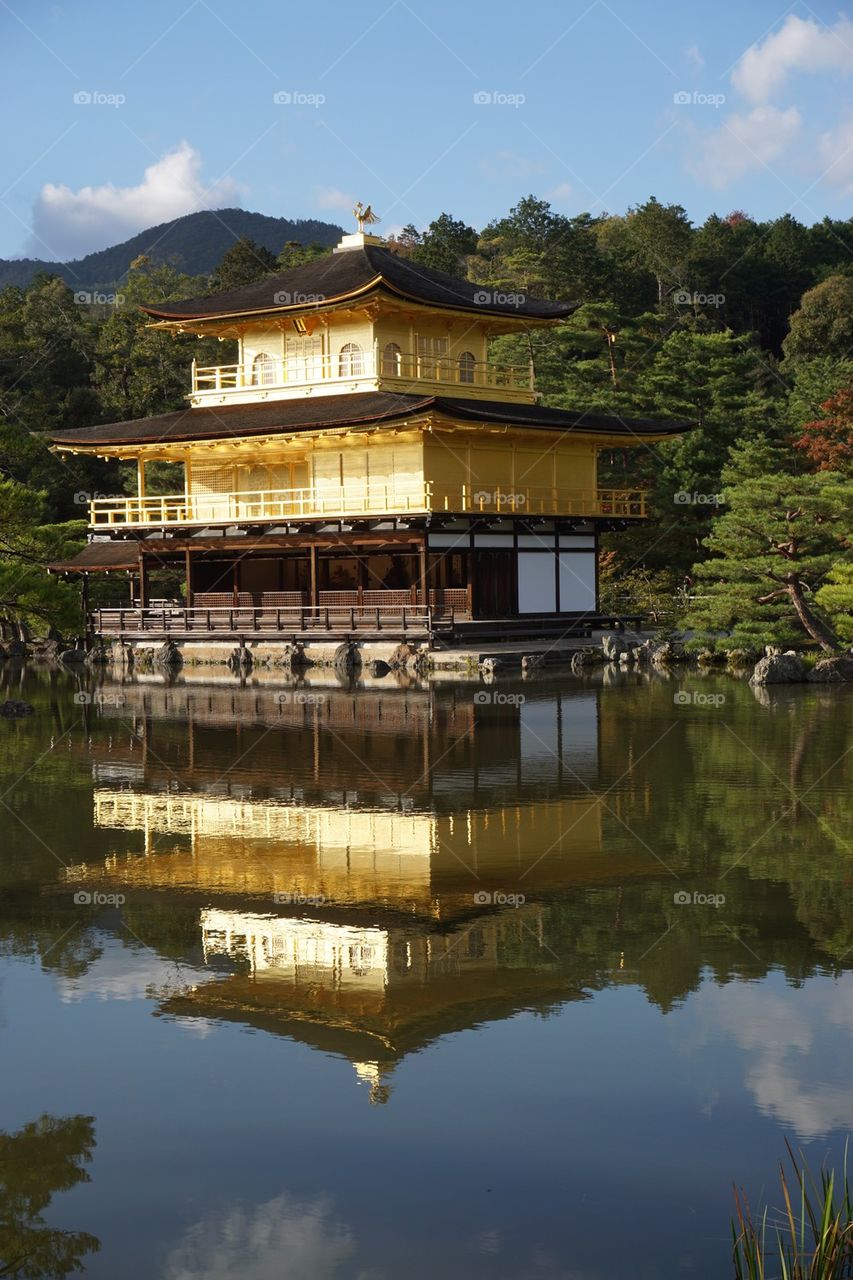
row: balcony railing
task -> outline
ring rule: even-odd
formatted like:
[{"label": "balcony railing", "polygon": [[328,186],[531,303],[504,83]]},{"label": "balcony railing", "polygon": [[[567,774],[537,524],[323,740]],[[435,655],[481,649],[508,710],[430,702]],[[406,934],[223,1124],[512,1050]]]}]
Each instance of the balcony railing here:
[{"label": "balcony railing", "polygon": [[466,361],[446,356],[422,356],[402,352],[390,354],[375,349],[355,353],[329,354],[289,359],[270,357],[261,365],[241,364],[192,368],[192,394],[197,395],[243,392],[261,393],[265,391],[328,384],[347,385],[375,383],[379,380],[407,381],[447,384],[463,389],[498,390],[504,392],[533,392],[533,380],[528,366],[504,364],[473,360]]},{"label": "balcony railing", "polygon": [[447,487],[428,482],[405,486],[375,482],[362,482],[340,486],[220,493],[200,493],[99,498],[90,503],[90,525],[95,528],[206,525],[275,522],[305,519],[442,513],[466,515],[471,514],[640,518],[647,516],[647,491],[619,489],[572,490],[540,486],[485,490],[482,486]]}]

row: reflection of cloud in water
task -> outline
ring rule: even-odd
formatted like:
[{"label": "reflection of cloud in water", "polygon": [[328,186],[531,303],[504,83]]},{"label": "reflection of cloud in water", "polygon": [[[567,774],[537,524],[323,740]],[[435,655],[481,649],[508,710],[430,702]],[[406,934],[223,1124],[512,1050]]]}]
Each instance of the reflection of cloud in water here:
[{"label": "reflection of cloud in water", "polygon": [[[212,1215],[195,1224],[167,1260],[163,1280],[330,1280],[341,1275],[342,1265],[351,1260],[357,1247],[349,1226],[332,1217],[330,1201],[323,1196],[303,1202],[284,1194],[253,1209],[238,1207]],[[348,1270],[347,1274],[362,1278],[377,1277],[378,1273]]]},{"label": "reflection of cloud in water", "polygon": [[707,983],[695,997],[694,1013],[701,1027],[699,1038],[705,1042],[721,1032],[743,1051],[747,1059],[745,1082],[760,1110],[796,1132],[804,1140],[818,1138],[834,1130],[848,1129],[853,1121],[853,1081],[847,1064],[853,1059],[853,975],[846,974],[836,981],[826,977],[810,978],[801,989],[771,990],[767,983],[730,984],[721,988]]}]

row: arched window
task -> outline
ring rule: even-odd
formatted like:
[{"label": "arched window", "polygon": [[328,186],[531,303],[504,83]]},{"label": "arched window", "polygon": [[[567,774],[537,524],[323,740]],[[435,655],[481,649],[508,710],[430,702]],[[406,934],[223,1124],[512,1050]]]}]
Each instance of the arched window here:
[{"label": "arched window", "polygon": [[397,343],[393,342],[388,342],[383,349],[382,366],[382,376],[389,377],[395,377],[400,375],[401,371],[402,356],[401,349]]},{"label": "arched window", "polygon": [[476,359],[473,353],[469,351],[465,351],[458,357],[459,383],[473,384],[475,381],[475,373]]},{"label": "arched window", "polygon": [[272,385],[276,382],[275,360],[270,354],[262,352],[254,357],[252,365],[252,381],[254,385]]},{"label": "arched window", "polygon": [[339,377],[360,376],[363,372],[363,356],[362,349],[357,343],[346,343],[341,347],[339,355]]}]

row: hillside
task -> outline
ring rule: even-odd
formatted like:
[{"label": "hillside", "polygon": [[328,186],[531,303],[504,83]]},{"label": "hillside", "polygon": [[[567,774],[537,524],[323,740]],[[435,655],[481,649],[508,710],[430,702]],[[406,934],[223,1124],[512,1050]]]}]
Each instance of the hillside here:
[{"label": "hillside", "polygon": [[158,261],[168,261],[190,275],[208,274],[217,266],[224,253],[238,237],[247,236],[277,254],[287,241],[333,245],[340,239],[341,229],[338,225],[310,219],[276,218],[235,208],[215,211],[202,211],[148,229],[122,243],[67,263],[52,262],[27,258],[9,260],[0,258],[0,288],[10,285],[26,287],[39,271],[61,276],[75,289],[111,288],[122,280],[131,262],[143,253]]}]

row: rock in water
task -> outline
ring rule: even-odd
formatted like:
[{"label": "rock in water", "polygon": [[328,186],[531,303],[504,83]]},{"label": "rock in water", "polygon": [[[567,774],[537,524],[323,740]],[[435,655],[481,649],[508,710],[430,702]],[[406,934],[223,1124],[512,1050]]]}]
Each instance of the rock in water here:
[{"label": "rock in water", "polygon": [[806,668],[800,657],[794,653],[771,653],[761,659],[756,665],[749,683],[756,686],[785,683],[799,683],[806,680]]},{"label": "rock in water", "polygon": [[611,661],[618,661],[621,655],[627,651],[627,646],[624,640],[620,636],[611,633],[602,637],[601,645],[604,656]]},{"label": "rock in water", "polygon": [[35,713],[32,705],[22,701],[10,700],[6,700],[0,706],[0,716],[7,718],[24,718]]},{"label": "rock in water", "polygon": [[842,654],[827,657],[819,660],[806,678],[811,682],[836,683],[853,681],[853,654]]}]

